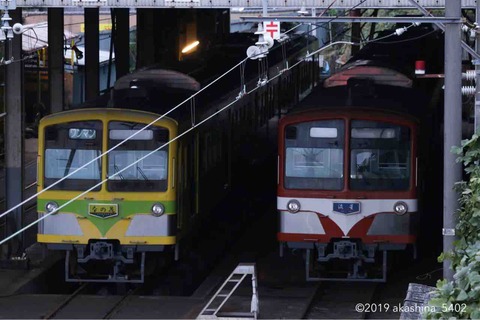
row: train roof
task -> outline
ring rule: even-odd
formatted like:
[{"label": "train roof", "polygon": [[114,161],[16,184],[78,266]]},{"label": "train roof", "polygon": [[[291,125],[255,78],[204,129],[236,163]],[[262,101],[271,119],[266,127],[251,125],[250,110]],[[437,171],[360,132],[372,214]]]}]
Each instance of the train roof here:
[{"label": "train roof", "polygon": [[[426,83],[424,79],[421,85],[415,77],[415,60],[425,60],[427,73],[443,73],[444,59],[444,38],[442,32],[435,26],[424,24],[418,26],[410,24],[397,24],[392,29],[384,30],[378,33],[377,37],[369,42],[353,56],[334,74],[323,81],[323,88],[316,88],[305,100],[298,104],[297,110],[325,107],[367,107],[386,112],[390,111],[408,114],[421,119],[431,101],[431,94],[432,82]],[[398,37],[395,32],[399,28],[406,28],[405,32]]]},{"label": "train roof", "polygon": [[190,76],[180,72],[172,70],[152,68],[145,68],[120,78],[120,79],[115,82],[114,89],[117,90],[134,88],[135,84],[144,86],[146,85],[168,89],[181,89],[194,92],[200,90],[200,83]]},{"label": "train roof", "polygon": [[372,80],[376,84],[396,86],[408,88],[412,87],[413,83],[412,79],[397,70],[385,61],[363,60],[354,60],[345,67],[341,69],[336,73],[324,80],[324,87],[327,88],[337,86],[343,86],[347,85],[349,79],[354,78],[367,78]]},{"label": "train roof", "polygon": [[394,117],[403,119],[407,120],[416,121],[416,118],[408,114],[396,111],[397,110],[381,109],[362,106],[344,106],[343,108],[333,107],[307,108],[295,111],[287,114],[288,117],[292,117],[299,118],[315,115],[329,114],[333,116],[346,117],[357,117],[363,115],[378,117]]},{"label": "train roof", "polygon": [[[107,108],[84,108],[80,109],[76,109],[65,111],[60,112],[48,115],[42,118],[40,122],[55,122],[64,118],[71,119],[73,122],[80,115],[86,115],[91,114],[93,119],[94,115],[98,116],[101,115],[112,116],[117,114],[121,114],[124,116],[136,117],[144,117],[148,121],[153,118],[157,119],[159,115],[151,112],[136,110],[129,109]],[[164,121],[173,123],[177,123],[175,120],[169,117],[164,117],[159,121]]]},{"label": "train roof", "polygon": [[[356,88],[355,84],[348,86],[342,86],[330,88],[316,87],[312,91],[305,99],[297,104],[287,115],[301,114],[315,112],[329,112],[334,111],[340,113],[356,111],[361,112],[371,112],[381,114],[389,114],[403,116],[409,118],[419,118],[423,112],[427,109],[428,99],[424,94],[414,89],[384,85],[377,85],[370,83],[365,87]],[[361,92],[352,92],[356,90],[357,89]]]}]

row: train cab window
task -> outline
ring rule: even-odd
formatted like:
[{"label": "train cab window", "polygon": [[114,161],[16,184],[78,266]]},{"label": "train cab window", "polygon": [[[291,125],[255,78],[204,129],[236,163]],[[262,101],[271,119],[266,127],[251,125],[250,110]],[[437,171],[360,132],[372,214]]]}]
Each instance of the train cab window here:
[{"label": "train cab window", "polygon": [[[82,168],[82,166],[97,157],[101,155],[102,145],[102,123],[99,121],[83,121],[81,122],[72,122],[56,124],[45,128],[45,146],[44,155],[45,159],[44,176],[44,187],[48,187],[64,177],[68,177],[51,188],[54,190],[77,190],[81,191],[89,189],[101,181],[101,158]],[[99,186],[92,190],[95,191],[101,190]]]},{"label": "train cab window", "polygon": [[[153,151],[168,142],[169,138],[168,129],[152,126],[144,130],[145,124],[134,123],[130,122],[110,122],[108,128],[108,148],[112,148],[128,137],[132,136],[130,139],[109,153],[108,157],[107,174],[109,178],[107,185],[108,191],[151,192],[166,191],[168,186],[168,145],[157,151]],[[132,164],[138,160],[141,160],[133,165]]]},{"label": "train cab window", "polygon": [[300,123],[286,127],[285,136],[285,188],[290,189],[338,190],[343,189],[343,165],[344,143],[344,120],[326,120],[324,121],[319,121]]},{"label": "train cab window", "polygon": [[411,135],[408,127],[388,123],[380,122],[357,120],[351,122],[351,129],[350,180],[350,189],[355,190],[375,190],[373,191],[406,190],[409,188],[410,176],[410,155]]}]

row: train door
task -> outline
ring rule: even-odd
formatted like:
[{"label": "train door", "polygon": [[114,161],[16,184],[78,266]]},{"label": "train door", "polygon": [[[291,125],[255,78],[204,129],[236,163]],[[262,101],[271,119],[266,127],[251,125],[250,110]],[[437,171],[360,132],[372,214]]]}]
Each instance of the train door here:
[{"label": "train door", "polygon": [[186,166],[187,189],[188,205],[188,210],[186,215],[188,216],[189,223],[197,212],[197,201],[198,199],[197,194],[196,167],[196,152],[194,140],[196,136],[190,140],[188,144],[186,160],[187,161]]},{"label": "train door", "polygon": [[187,189],[186,182],[187,184],[186,178],[187,174],[186,172],[187,168],[186,161],[187,147],[182,143],[180,143],[178,151],[178,174],[177,197],[178,210],[177,217],[177,228],[182,230],[184,226],[188,203]]},{"label": "train door", "polygon": [[233,129],[236,123],[234,115],[234,111],[232,109],[228,109],[227,117],[228,125],[222,127],[224,128],[223,133],[223,146],[222,151],[224,152],[223,161],[224,161],[225,179],[224,189],[226,190],[230,187],[231,183],[232,159],[232,135]]},{"label": "train door", "polygon": [[199,213],[199,209],[200,203],[199,204],[200,184],[200,135],[197,131],[194,138],[195,140],[193,144],[193,164],[192,173],[194,180],[194,186],[192,191],[194,199],[194,211],[191,213],[195,215]]}]

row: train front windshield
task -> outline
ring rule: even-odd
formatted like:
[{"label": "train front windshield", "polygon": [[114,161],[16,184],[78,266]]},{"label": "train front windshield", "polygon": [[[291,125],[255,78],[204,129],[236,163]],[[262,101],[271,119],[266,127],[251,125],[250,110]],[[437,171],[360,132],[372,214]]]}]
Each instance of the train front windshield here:
[{"label": "train front windshield", "polygon": [[[168,162],[168,145],[158,151],[154,151],[169,141],[169,137],[167,129],[152,126],[144,130],[140,131],[146,125],[142,124],[125,122],[109,122],[109,148],[114,147],[122,141],[135,134],[132,138],[121,145],[111,152],[108,157],[108,182],[107,187],[109,191],[114,191],[155,192],[167,190]],[[138,162],[129,167],[128,166],[138,160]]]},{"label": "train front windshield", "polygon": [[351,150],[350,157],[350,189],[355,190],[406,190],[409,188],[410,176],[410,147],[411,141],[409,128],[402,126],[387,123],[370,121],[354,120],[351,122],[350,145]]},{"label": "train front windshield", "polygon": [[286,137],[285,144],[286,148],[285,187],[291,189],[343,190],[343,171],[344,127],[345,125],[343,120],[328,120],[326,121],[320,121],[300,123],[286,127]]},{"label": "train front windshield", "polygon": [[[411,134],[409,127],[375,121],[354,120],[350,121],[349,137],[345,137],[345,122],[341,120],[323,120],[293,124],[285,127],[285,170],[284,185],[286,189],[299,189],[339,191],[344,189],[344,170],[350,170],[347,183],[349,189],[357,191],[387,191],[408,190],[410,183]],[[350,150],[347,156],[350,160],[349,168],[344,168],[344,151],[347,138],[349,139]]]},{"label": "train front windshield", "polygon": [[[44,188],[56,183],[52,188],[54,190],[86,190],[98,184],[101,180],[101,163],[100,159],[95,161],[83,168],[78,169],[101,154],[102,146],[102,123],[99,121],[92,121],[88,122],[72,122],[59,124],[46,127],[45,132],[45,145]],[[94,190],[99,190],[101,186],[97,186]],[[64,177],[68,177],[60,182],[57,182]]]}]

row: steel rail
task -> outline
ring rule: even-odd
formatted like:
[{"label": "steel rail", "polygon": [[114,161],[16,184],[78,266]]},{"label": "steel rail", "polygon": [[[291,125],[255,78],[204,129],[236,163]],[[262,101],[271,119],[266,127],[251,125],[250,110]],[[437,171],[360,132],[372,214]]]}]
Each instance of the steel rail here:
[{"label": "steel rail", "polygon": [[135,294],[143,288],[143,286],[140,286],[132,290],[130,290],[122,297],[112,306],[102,319],[112,319],[115,315],[120,309],[120,305],[121,306],[126,302]]},{"label": "steel rail", "polygon": [[68,297],[64,300],[53,310],[43,317],[43,319],[51,319],[60,311],[67,305],[69,304],[71,300],[72,300],[77,296],[78,296],[81,291],[82,291],[87,287],[88,283],[84,283],[78,288]]}]

